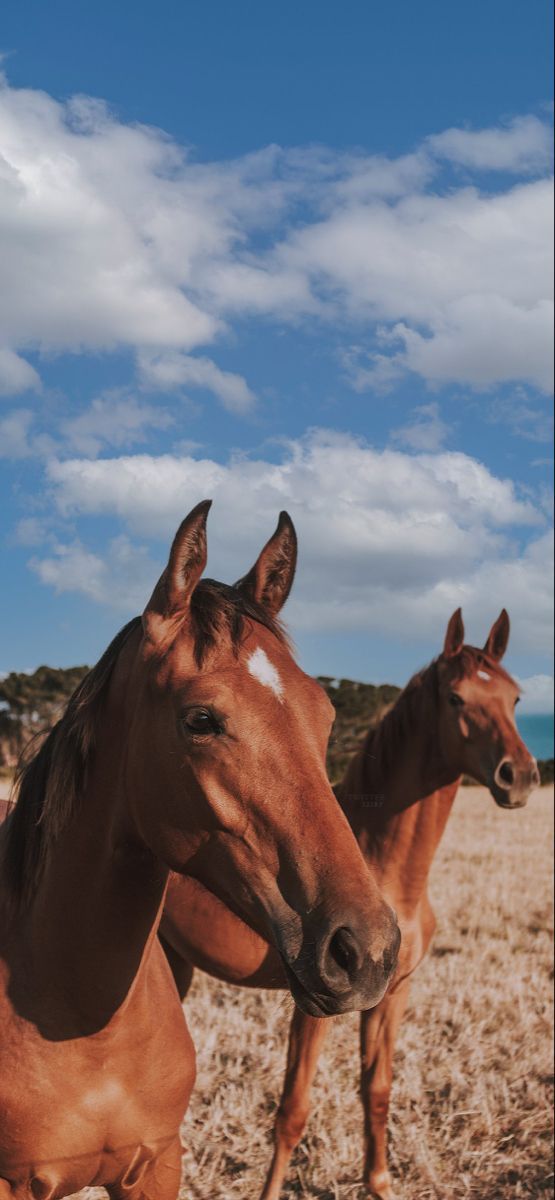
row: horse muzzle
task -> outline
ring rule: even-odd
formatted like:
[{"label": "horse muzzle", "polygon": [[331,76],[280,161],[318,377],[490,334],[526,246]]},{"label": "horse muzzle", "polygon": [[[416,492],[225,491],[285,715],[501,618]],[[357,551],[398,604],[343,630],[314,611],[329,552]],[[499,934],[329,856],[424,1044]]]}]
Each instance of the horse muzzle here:
[{"label": "horse muzzle", "polygon": [[499,807],[506,809],[515,809],[525,806],[532,790],[540,785],[540,777],[538,768],[534,758],[522,766],[507,756],[501,760],[496,769],[490,789],[495,800]]},{"label": "horse muzzle", "polygon": [[395,913],[385,904],[378,926],[374,923],[369,937],[367,925],[352,914],[342,914],[340,922],[336,919],[317,930],[310,927],[304,930],[303,944],[297,957],[293,961],[284,953],[284,964],[291,992],[299,1008],[310,1015],[320,1017],[356,1010],[372,1008],[382,999],[392,978],[397,962],[401,939]]}]

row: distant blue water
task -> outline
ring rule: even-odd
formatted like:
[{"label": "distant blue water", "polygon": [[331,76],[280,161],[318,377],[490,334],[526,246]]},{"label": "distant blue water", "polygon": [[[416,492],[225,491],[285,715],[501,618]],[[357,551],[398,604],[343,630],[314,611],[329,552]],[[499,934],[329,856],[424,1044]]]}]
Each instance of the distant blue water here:
[{"label": "distant blue water", "polygon": [[520,716],[517,712],[517,723],[520,734],[531,752],[536,759],[546,759],[554,757],[554,716],[549,714],[524,714]]}]

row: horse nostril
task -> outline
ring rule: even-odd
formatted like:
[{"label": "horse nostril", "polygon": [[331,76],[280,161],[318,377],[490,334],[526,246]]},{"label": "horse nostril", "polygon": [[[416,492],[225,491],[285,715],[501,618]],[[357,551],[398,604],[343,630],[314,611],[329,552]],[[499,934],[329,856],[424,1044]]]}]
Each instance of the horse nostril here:
[{"label": "horse nostril", "polygon": [[498,777],[500,782],[510,787],[514,784],[514,770],[510,760],[506,760],[500,764],[498,771]]},{"label": "horse nostril", "polygon": [[508,784],[510,788],[512,783],[514,785],[514,770],[511,762],[502,762],[500,769],[500,777],[503,781],[503,784]]},{"label": "horse nostril", "polygon": [[[326,1001],[329,1011],[347,1011],[353,1007],[373,1007],[383,996],[395,966],[400,940],[400,933],[395,915],[384,902],[382,912],[373,913],[373,920],[358,923],[357,915],[342,913],[344,924],[330,923],[327,931],[317,936],[317,951],[316,964],[318,975],[317,993],[332,998]],[[353,999],[356,995],[356,1006]]]},{"label": "horse nostril", "polygon": [[328,950],[330,957],[337,966],[351,978],[355,975],[362,965],[360,952],[354,934],[346,927],[340,927],[335,931],[330,940]]}]

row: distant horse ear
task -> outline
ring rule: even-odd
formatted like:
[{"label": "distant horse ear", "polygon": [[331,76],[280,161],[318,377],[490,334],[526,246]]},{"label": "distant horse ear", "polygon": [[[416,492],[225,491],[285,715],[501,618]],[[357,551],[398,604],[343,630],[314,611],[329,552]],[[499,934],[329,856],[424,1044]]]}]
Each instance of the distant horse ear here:
[{"label": "distant horse ear", "polygon": [[507,611],[503,608],[498,618],[492,627],[484,647],[484,652],[495,661],[501,661],[506,651],[509,639],[510,631],[510,621]]},{"label": "distant horse ear", "polygon": [[288,514],[282,510],[275,532],[266,544],[250,571],[236,583],[235,587],[249,599],[253,600],[273,615],[277,614],[284,604],[290,592],[294,577],[297,557],[297,540],[294,526]]},{"label": "distant horse ear", "polygon": [[190,603],[191,596],[206,566],[207,556],[206,522],[212,500],[205,500],[198,504],[182,522],[174,538],[170,552],[168,563],[157,584],[143,615],[143,626],[150,640],[156,640],[162,624],[171,618],[184,614]]},{"label": "distant horse ear", "polygon": [[459,654],[463,647],[465,634],[461,608],[459,607],[453,614],[450,619],[447,628],[443,650],[444,657],[448,658],[452,658]]}]

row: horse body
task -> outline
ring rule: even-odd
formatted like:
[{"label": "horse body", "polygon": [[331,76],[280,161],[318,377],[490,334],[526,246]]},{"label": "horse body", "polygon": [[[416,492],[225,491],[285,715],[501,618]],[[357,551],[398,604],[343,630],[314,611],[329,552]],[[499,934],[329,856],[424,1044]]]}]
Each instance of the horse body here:
[{"label": "horse body", "polygon": [[[275,948],[269,945],[262,932],[255,929],[256,919],[251,913],[248,924],[225,903],[198,881],[189,875],[170,880],[165,902],[159,936],[169,962],[181,996],[185,995],[189,986],[193,966],[223,981],[246,987],[276,989],[287,988],[287,980],[280,957]],[[211,931],[207,938],[207,928]]]},{"label": "horse body", "polygon": [[331,719],[317,686],[295,665],[274,617],[291,586],[295,558],[292,525],[283,519],[252,570],[234,590],[199,580],[206,560],[206,504],[196,507],[177,533],[168,565],[141,620],[130,621],[74,695],[66,713],[22,774],[18,802],[0,831],[0,1196],[4,1200],[58,1200],[87,1185],[104,1185],[111,1200],[175,1200],[179,1191],[181,1152],[179,1130],[194,1079],[194,1052],[171,974],[156,934],[170,872],[191,870],[211,888],[220,886],[245,914],[252,912],[276,948],[287,984],[307,1011],[341,1011],[382,995],[394,968],[399,936],[391,911],[379,895],[325,777],[324,756]]},{"label": "horse body", "polygon": [[[0,1123],[0,1170],[15,1197],[58,1198],[98,1182],[108,1187],[110,1196],[133,1195],[133,1169],[139,1196],[146,1177],[168,1157],[173,1162],[163,1196],[176,1194],[180,1176],[179,1126],[194,1082],[194,1052],[166,961],[155,935],[169,873],[132,835],[132,821],[121,780],[124,738],[115,697],[125,667],[121,661],[115,665],[113,686],[106,706],[106,722],[79,805],[79,818],[63,829],[51,849],[31,902],[18,910],[4,878],[2,889],[0,943],[4,985],[0,995],[0,1094],[4,1119]],[[10,826],[8,821],[0,833],[5,849]],[[137,632],[127,650],[128,657],[139,641]]]},{"label": "horse body", "polygon": [[[519,688],[499,665],[508,640],[508,619],[503,611],[482,652],[465,645],[460,611],[450,621],[442,656],[414,678],[376,729],[371,729],[335,791],[372,875],[379,881],[380,891],[396,912],[402,937],[397,967],[389,990],[377,1005],[361,1012],[361,1094],[364,1112],[365,1142],[364,1181],[370,1193],[382,1200],[394,1200],[386,1156],[387,1121],[395,1037],[406,1007],[410,977],[426,953],[436,924],[427,889],[430,869],[453,804],[463,772],[471,773],[487,786],[501,807],[519,807],[538,780],[537,767],[516,731],[513,714]],[[236,914],[223,911],[205,892],[194,927],[180,944],[184,901],[189,881],[172,879],[161,924],[178,988],[184,996],[191,979],[191,964],[211,971],[220,978],[248,986],[280,986],[277,975],[267,983],[272,964],[260,933],[247,928]],[[330,1024],[298,1010],[293,1015],[285,1081],[276,1121],[274,1155],[261,1200],[277,1200],[291,1155],[302,1135],[309,1112],[309,1094],[323,1041]],[[188,964],[179,954],[188,953]],[[217,971],[210,962],[217,957]]]},{"label": "horse body", "polygon": [[[61,1198],[88,1185],[103,1184],[111,1196],[136,1195],[131,1186],[131,1171],[140,1164],[143,1172],[136,1179],[137,1195],[143,1196],[139,1180],[170,1153],[173,1169],[161,1197],[177,1195],[180,1177],[181,1149],[178,1132],[194,1081],[194,1049],[179,1005],[170,1005],[166,974],[167,966],[155,951],[136,983],[132,1001],[101,1030],[83,1037],[62,1037],[63,1022],[57,1020],[57,1040],[46,1040],[32,1023],[15,1016],[12,1005],[0,1007],[0,1018],[5,1022],[0,1062],[3,1121],[0,1131],[0,1161],[9,1196]],[[157,1003],[161,1023],[153,1027],[151,1003]],[[39,1003],[44,999],[39,986],[35,997]],[[137,1060],[138,1046],[144,1050],[141,1060]]]}]

